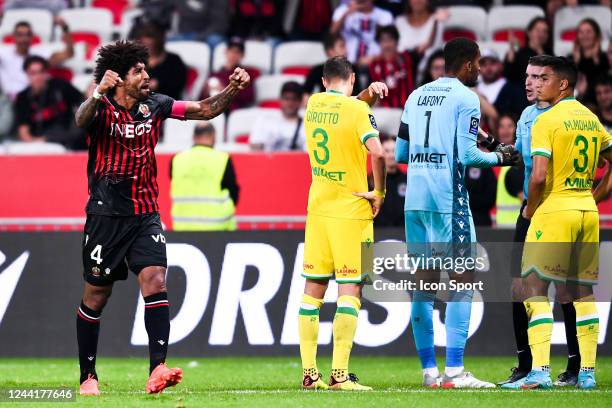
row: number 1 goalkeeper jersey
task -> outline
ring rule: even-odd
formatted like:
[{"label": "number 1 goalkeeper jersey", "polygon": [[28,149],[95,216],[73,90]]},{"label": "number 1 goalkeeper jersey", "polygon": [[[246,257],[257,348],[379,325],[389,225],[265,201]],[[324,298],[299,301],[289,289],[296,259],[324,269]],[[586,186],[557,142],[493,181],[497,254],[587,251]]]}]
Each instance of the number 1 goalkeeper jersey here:
[{"label": "number 1 goalkeeper jersey", "polygon": [[549,158],[548,169],[544,197],[536,212],[545,213],[568,210],[598,211],[591,191],[599,157],[599,153],[612,147],[612,139],[598,119],[590,110],[573,98],[566,98],[559,102],[546,112],[537,117],[532,127],[531,156],[541,155]]},{"label": "number 1 goalkeeper jersey", "polygon": [[336,218],[359,219],[372,219],[372,211],[368,200],[354,196],[353,192],[368,192],[367,173],[367,150],[364,145],[367,139],[379,136],[375,120],[368,105],[364,102],[331,90],[326,92],[315,94],[309,98],[304,121],[307,148],[311,165],[312,181],[309,193],[308,213]]}]

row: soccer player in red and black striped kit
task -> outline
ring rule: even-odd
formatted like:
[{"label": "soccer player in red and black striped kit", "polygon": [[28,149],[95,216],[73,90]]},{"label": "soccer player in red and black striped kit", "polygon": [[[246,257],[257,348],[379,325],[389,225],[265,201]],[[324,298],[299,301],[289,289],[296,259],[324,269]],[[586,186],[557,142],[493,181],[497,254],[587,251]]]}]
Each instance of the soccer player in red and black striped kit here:
[{"label": "soccer player in red and black striped kit", "polygon": [[167,118],[186,120],[208,120],[222,113],[238,93],[249,85],[251,79],[245,70],[237,67],[230,77],[230,83],[221,93],[199,102],[177,101],[167,96],[151,92],[149,88],[150,79],[145,66],[148,56],[146,48],[134,42],[120,41],[101,48],[96,63],[95,80],[98,85],[93,95],[82,104],[76,114],[76,125],[87,130],[89,143],[88,180],[90,197],[86,207],[87,220],[85,225],[82,256],[84,267],[85,289],[77,315],[77,335],[79,350],[81,395],[99,395],[97,375],[95,368],[100,316],[112,290],[114,281],[127,279],[128,269],[136,274],[145,303],[145,326],[149,337],[150,375],[145,387],[148,393],[157,393],[182,381],[182,369],[166,367],[165,362],[169,337],[170,324],[166,285],[166,247],[157,205],[158,189],[156,178],[157,171],[154,149],[159,137],[162,123]]}]

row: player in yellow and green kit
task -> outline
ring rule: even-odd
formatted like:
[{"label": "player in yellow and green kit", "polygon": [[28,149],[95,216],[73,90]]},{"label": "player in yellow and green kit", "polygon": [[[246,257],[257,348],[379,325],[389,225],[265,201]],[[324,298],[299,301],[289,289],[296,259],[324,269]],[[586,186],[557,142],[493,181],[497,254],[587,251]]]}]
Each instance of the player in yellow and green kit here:
[{"label": "player in yellow and green kit", "polygon": [[[375,120],[368,104],[373,104],[379,95],[383,98],[388,91],[383,83],[374,83],[356,98],[351,98],[355,77],[351,64],[343,57],[333,57],[324,64],[323,82],[326,92],[315,94],[309,98],[304,120],[312,177],[308,204],[303,269],[306,284],[299,312],[300,350],[303,368],[303,389],[372,390],[358,383],[357,377],[348,371],[349,358],[357,325],[357,319],[361,304],[361,287],[369,272],[361,269],[361,244],[373,242],[373,219],[379,211],[385,195],[385,169],[383,153]],[[322,379],[316,364],[316,357],[319,323],[319,313],[329,281],[334,276],[338,285],[338,300],[333,325],[333,348],[332,371],[328,386]],[[371,156],[375,189],[368,192],[366,163],[369,150]]]},{"label": "player in yellow and green kit", "polygon": [[607,162],[612,162],[612,139],[595,115],[573,97],[578,70],[572,62],[563,58],[549,57],[544,63],[536,86],[539,100],[551,103],[551,109],[537,117],[532,128],[531,154],[533,158],[533,169],[529,183],[528,200],[522,216],[531,220],[523,254],[522,269],[524,302],[529,319],[528,330],[529,342],[533,357],[532,369],[519,388],[552,388],[550,376],[550,344],[553,320],[552,309],[547,297],[549,282],[568,283],[574,298],[577,332],[581,361],[577,386],[582,389],[593,389],[596,385],[594,374],[599,323],[592,286],[597,283],[599,262],[599,216],[594,197],[606,192],[609,183],[602,183],[592,192],[592,187],[600,154]]}]

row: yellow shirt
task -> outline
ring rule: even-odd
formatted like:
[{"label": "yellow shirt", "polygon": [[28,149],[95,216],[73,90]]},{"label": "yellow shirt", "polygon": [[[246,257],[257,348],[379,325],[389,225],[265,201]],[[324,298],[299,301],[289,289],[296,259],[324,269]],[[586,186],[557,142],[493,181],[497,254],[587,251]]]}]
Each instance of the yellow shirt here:
[{"label": "yellow shirt", "polygon": [[543,199],[536,212],[545,213],[566,210],[598,211],[591,191],[599,157],[600,152],[612,147],[612,139],[598,119],[590,110],[573,98],[566,98],[555,105],[549,110],[537,117],[532,127],[531,156],[541,155],[549,158],[547,178]]},{"label": "yellow shirt", "polygon": [[354,192],[368,192],[366,159],[367,161],[367,150],[363,144],[369,137],[378,137],[378,132],[374,118],[368,105],[364,102],[344,95],[335,91],[313,94],[309,99],[304,120],[306,136],[306,143],[311,165],[312,181],[309,193],[308,212],[313,214],[338,218],[359,219],[372,219],[372,211],[368,200],[351,195]]}]

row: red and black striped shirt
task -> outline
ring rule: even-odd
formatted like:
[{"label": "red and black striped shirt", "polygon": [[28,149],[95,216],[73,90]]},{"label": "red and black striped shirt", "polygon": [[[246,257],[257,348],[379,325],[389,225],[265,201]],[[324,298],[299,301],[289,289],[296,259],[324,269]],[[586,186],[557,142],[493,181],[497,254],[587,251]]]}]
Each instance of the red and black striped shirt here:
[{"label": "red and black striped shirt", "polygon": [[384,82],[389,89],[389,95],[378,102],[381,107],[399,108],[403,108],[406,101],[411,92],[415,89],[416,76],[419,59],[417,54],[406,51],[398,54],[394,60],[387,60],[383,57],[379,56],[370,63],[369,68],[370,78],[372,82]]},{"label": "red and black striped shirt", "polygon": [[147,99],[138,102],[129,110],[117,104],[112,97],[103,96],[98,104],[96,115],[88,129],[89,158],[87,167],[89,192],[90,196],[86,209],[87,214],[122,216],[146,214],[158,211],[158,197],[157,170],[154,150],[159,138],[163,120],[171,116],[174,100],[166,95],[151,93]]}]

